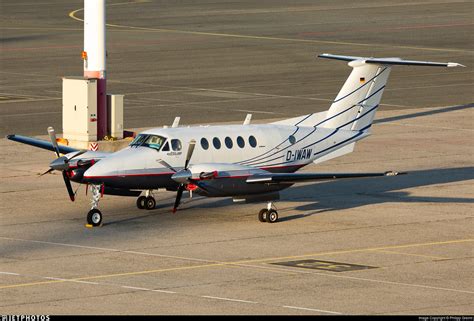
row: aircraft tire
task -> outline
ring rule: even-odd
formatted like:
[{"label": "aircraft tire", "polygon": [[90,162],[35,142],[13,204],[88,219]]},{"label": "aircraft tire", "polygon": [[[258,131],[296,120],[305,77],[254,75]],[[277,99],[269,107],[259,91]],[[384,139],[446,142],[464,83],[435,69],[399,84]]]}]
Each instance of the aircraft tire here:
[{"label": "aircraft tire", "polygon": [[145,207],[148,211],[149,210],[155,209],[156,205],[156,200],[152,197],[150,196],[146,198],[145,203]]},{"label": "aircraft tire", "polygon": [[145,196],[141,196],[137,198],[137,200],[136,204],[138,209],[145,209],[146,207],[146,198]]},{"label": "aircraft tire", "polygon": [[258,214],[258,218],[260,222],[265,222],[267,221],[268,211],[267,209],[262,209]]},{"label": "aircraft tire", "polygon": [[266,216],[266,221],[269,223],[274,223],[278,221],[278,212],[275,210],[271,209]]},{"label": "aircraft tire", "polygon": [[87,223],[95,227],[101,225],[103,218],[102,213],[97,209],[92,209],[88,212],[87,217]]}]

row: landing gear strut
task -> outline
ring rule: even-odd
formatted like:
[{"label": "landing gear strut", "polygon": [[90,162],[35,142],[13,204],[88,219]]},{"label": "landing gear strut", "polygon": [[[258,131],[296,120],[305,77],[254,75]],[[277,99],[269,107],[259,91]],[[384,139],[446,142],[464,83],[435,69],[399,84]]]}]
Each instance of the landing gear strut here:
[{"label": "landing gear strut", "polygon": [[101,225],[103,219],[102,214],[98,208],[98,204],[101,196],[101,191],[102,185],[90,185],[91,194],[92,194],[91,206],[91,210],[88,212],[87,217],[87,223],[92,226],[96,227]]},{"label": "landing gear strut", "polygon": [[276,208],[272,202],[268,202],[267,207],[259,211],[258,216],[259,221],[262,222],[274,223],[278,221],[278,213],[276,209]]},{"label": "landing gear strut", "polygon": [[145,209],[150,210],[155,209],[156,205],[156,201],[154,197],[153,198],[152,190],[147,190],[144,196],[142,196],[138,197],[136,204],[137,204],[137,208],[141,209]]}]

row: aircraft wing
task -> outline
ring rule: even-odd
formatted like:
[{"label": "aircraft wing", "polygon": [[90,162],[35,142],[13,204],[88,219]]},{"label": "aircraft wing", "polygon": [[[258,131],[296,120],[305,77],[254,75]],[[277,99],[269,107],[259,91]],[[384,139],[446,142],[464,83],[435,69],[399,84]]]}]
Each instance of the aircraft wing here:
[{"label": "aircraft wing", "polygon": [[395,176],[403,174],[407,174],[398,172],[389,171],[382,173],[276,173],[252,175],[247,178],[246,182],[250,184],[290,184],[302,182],[323,180],[327,180],[349,178],[361,178],[370,177],[391,176]]},{"label": "aircraft wing", "polygon": [[[19,135],[8,135],[6,138],[10,140],[34,146],[40,148],[52,151],[55,151],[55,148],[54,148],[52,143],[48,141],[33,138]],[[59,151],[61,154],[65,154],[77,151],[79,151],[79,149],[75,149],[67,146],[59,145],[58,144]]]}]

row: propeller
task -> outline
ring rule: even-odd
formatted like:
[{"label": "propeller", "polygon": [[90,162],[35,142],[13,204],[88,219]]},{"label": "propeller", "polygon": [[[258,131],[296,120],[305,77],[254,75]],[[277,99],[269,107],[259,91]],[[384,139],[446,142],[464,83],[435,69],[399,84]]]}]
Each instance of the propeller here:
[{"label": "propeller", "polygon": [[[192,173],[189,169],[189,164],[195,148],[196,141],[194,139],[189,142],[189,146],[187,152],[184,167],[183,169],[178,171],[165,161],[163,160],[157,160],[160,164],[174,172],[174,174],[170,177],[179,184],[175,201],[173,209],[173,213],[175,213],[180,204],[183,192],[190,183],[197,185],[201,190],[207,191],[207,189],[192,178]],[[201,173],[199,177],[201,179],[209,179],[217,177],[217,172],[216,171],[212,172],[206,173]]]},{"label": "propeller", "polygon": [[196,141],[194,139],[189,142],[189,146],[187,152],[184,166],[184,170],[177,171],[171,166],[166,162],[162,160],[157,161],[164,166],[176,173],[170,177],[174,180],[179,183],[177,194],[172,212],[175,213],[180,204],[183,192],[185,189],[187,184],[190,182],[192,175],[191,171],[189,171],[188,167],[195,148]]},{"label": "propeller", "polygon": [[190,161],[191,158],[195,147],[196,142],[194,139],[189,142],[189,145],[186,156],[184,169],[176,173],[172,176],[172,179],[174,179],[179,182],[180,182],[177,193],[177,197],[176,197],[173,209],[173,213],[174,213],[178,210],[177,209],[180,204],[182,195],[188,181],[191,179],[192,175],[188,168]]},{"label": "propeller", "polygon": [[51,172],[55,170],[62,171],[62,175],[71,201],[75,201],[75,194],[72,188],[70,179],[68,175],[69,165],[69,161],[74,158],[86,152],[88,150],[83,150],[79,151],[70,157],[69,158],[65,156],[60,156],[60,151],[57,143],[55,131],[53,127],[48,127],[48,133],[52,144],[56,154],[57,158],[50,163],[50,169],[40,175],[40,177]]}]

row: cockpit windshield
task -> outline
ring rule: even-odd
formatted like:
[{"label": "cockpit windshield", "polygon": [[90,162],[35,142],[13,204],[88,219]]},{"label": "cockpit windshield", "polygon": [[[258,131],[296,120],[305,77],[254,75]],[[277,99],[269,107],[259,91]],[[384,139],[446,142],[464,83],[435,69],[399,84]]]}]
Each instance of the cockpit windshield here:
[{"label": "cockpit windshield", "polygon": [[155,149],[159,151],[164,144],[166,140],[166,138],[161,136],[156,135],[144,134],[139,134],[131,143],[129,146],[134,146],[139,147],[137,146],[149,147]]}]

